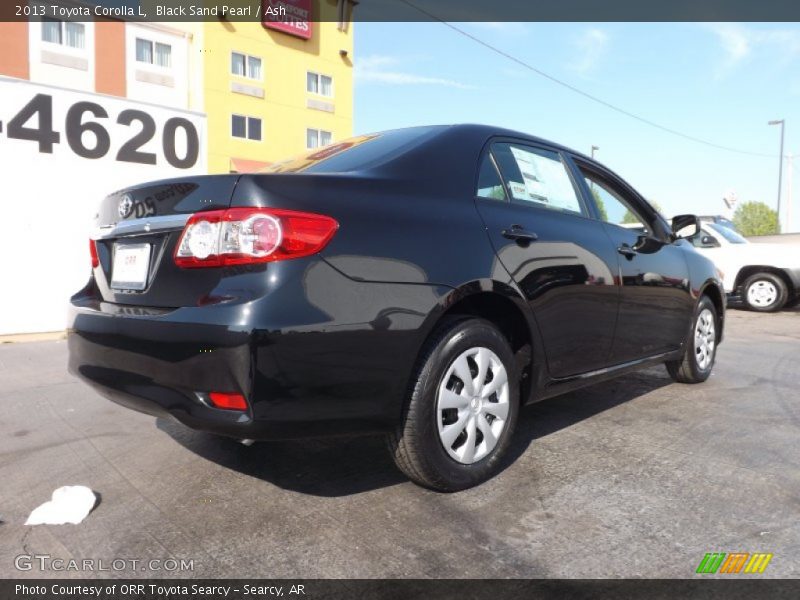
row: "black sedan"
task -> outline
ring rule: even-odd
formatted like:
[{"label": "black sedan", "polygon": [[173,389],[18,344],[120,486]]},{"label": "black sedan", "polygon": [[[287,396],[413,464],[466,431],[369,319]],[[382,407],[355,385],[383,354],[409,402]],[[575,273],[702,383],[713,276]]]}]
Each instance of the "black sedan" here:
[{"label": "black sedan", "polygon": [[71,299],[70,369],[112,401],[151,414],[172,417],[190,427],[245,440],[365,433],[385,433],[398,467],[416,482],[437,490],[452,491],[476,485],[498,470],[522,406],[646,366],[664,362],[675,381],[695,383],[708,379],[722,334],[726,298],[716,269],[683,239],[697,233],[697,217],[675,217],[671,226],[627,183],[592,159],[553,143],[512,131],[471,125],[408,128],[354,138],[274,166],[264,173],[197,177],[144,184],[111,194],[102,203],[90,244],[92,272],[86,287]]}]

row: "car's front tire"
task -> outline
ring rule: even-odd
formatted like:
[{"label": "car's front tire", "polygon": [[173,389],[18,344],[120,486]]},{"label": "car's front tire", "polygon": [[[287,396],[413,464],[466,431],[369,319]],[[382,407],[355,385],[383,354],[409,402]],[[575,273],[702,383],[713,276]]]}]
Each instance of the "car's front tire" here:
[{"label": "car's front tire", "polygon": [[487,320],[472,318],[446,323],[431,338],[423,350],[412,382],[409,400],[405,408],[402,422],[389,437],[389,447],[398,467],[414,482],[437,491],[453,492],[477,485],[495,474],[509,445],[519,412],[519,392],[518,373],[512,350],[505,336]]},{"label": "car's front tire", "polygon": [[695,311],[691,332],[686,342],[683,357],[679,360],[666,362],[666,367],[673,380],[682,383],[700,383],[706,381],[710,375],[713,368],[716,356],[719,321],[715,305],[708,296],[703,295],[698,301]]},{"label": "car's front tire", "polygon": [[784,307],[788,298],[788,287],[781,277],[773,273],[763,272],[749,276],[742,287],[742,297],[747,307],[751,310],[761,312],[775,312]]}]

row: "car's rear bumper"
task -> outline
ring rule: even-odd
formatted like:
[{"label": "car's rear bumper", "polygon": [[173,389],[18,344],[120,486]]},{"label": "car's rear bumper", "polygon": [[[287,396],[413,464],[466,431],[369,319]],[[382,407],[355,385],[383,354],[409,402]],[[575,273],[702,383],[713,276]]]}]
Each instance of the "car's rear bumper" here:
[{"label": "car's rear bumper", "polygon": [[[174,309],[152,309],[101,303],[89,288],[72,299],[68,332],[69,370],[116,403],[151,415],[172,417],[192,428],[241,439],[279,439],[388,431],[399,419],[410,370],[416,357],[423,314],[401,314],[396,326],[388,316],[385,322],[352,322],[353,302],[372,302],[370,294],[360,287],[345,295],[349,308],[336,315],[337,306],[326,306],[326,313],[307,302],[308,297],[289,292],[284,305],[278,294],[249,302]],[[210,391],[244,394],[250,406],[246,412],[213,408],[206,398]],[[323,294],[337,298],[337,285],[376,286],[344,280],[332,268],[322,265],[325,273]],[[388,290],[374,290],[379,299],[396,290],[396,285]],[[308,276],[302,281],[307,291],[313,284]],[[411,286],[411,293],[421,293],[424,286]]]},{"label": "car's rear bumper", "polygon": [[69,371],[91,385],[102,395],[128,408],[161,417],[171,416],[192,427],[235,437],[244,437],[254,425],[252,409],[244,412],[215,409],[204,404],[202,392],[221,391],[249,393],[249,335],[241,332],[232,332],[225,327],[194,323],[180,323],[175,320],[176,311],[168,312],[128,308],[129,315],[122,308],[91,301],[73,301],[70,327],[68,331]]}]

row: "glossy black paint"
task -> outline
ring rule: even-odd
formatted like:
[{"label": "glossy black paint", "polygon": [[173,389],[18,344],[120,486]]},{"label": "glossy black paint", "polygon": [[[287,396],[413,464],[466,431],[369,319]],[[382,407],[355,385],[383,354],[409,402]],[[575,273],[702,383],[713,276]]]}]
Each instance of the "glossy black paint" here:
[{"label": "glossy black paint", "polygon": [[[623,239],[600,220],[577,170],[578,162],[617,177],[590,159],[555,144],[514,132],[469,125],[431,128],[393,152],[364,163],[364,168],[325,172],[325,160],[304,172],[202,177],[143,185],[108,196],[97,215],[99,227],[113,227],[121,221],[145,224],[148,220],[231,206],[277,207],[328,214],[341,224],[336,236],[318,256],[246,267],[179,269],[171,259],[182,225],[153,232],[140,231],[135,239],[152,243],[155,257],[148,287],[140,292],[123,292],[109,288],[113,244],[129,241],[125,236],[106,236],[97,243],[100,260],[86,287],[72,298],[69,342],[71,370],[114,401],[150,413],[171,415],[189,426],[239,438],[274,438],[384,431],[398,422],[421,347],[442,319],[455,314],[476,314],[497,322],[511,339],[525,375],[522,402],[540,400],[646,364],[679,356],[688,335],[694,305],[702,292],[710,293],[724,311],[724,295],[713,265],[687,244],[669,238],[669,226],[654,213],[654,236],[640,240],[633,231]],[[491,140],[512,139],[550,149],[562,155],[591,214],[583,217],[512,202],[475,198],[476,172]],[[242,392],[251,404],[247,414],[210,408],[202,399],[210,391]],[[149,214],[120,216],[119,205],[126,193]],[[508,232],[514,224],[536,234],[534,239]],[[622,242],[636,249],[630,258],[617,253]],[[369,157],[369,141],[357,150]]]}]

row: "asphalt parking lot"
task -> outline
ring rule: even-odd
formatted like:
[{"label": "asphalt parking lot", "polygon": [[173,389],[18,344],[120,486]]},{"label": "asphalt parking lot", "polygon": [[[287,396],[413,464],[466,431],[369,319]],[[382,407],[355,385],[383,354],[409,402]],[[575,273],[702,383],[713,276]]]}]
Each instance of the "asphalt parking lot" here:
[{"label": "asphalt parking lot", "polygon": [[[508,466],[498,477],[475,489],[450,495],[429,492],[410,483],[394,467],[380,439],[369,438],[256,444],[250,448],[118,407],[67,375],[64,341],[1,345],[0,355],[0,577],[85,577],[88,573],[17,571],[14,556],[36,554],[66,559],[194,559],[194,570],[180,573],[123,570],[115,575],[134,577],[533,577],[692,577],[705,552],[769,552],[775,555],[762,577],[799,577],[800,566],[800,310],[764,315],[729,309],[726,335],[712,379],[702,386],[673,384],[662,366],[525,408]],[[25,527],[23,523],[32,509],[48,499],[58,485],[88,485],[102,497],[99,505],[81,525]]]}]

